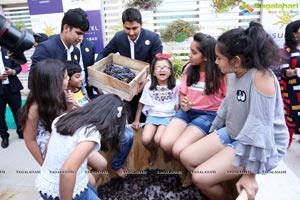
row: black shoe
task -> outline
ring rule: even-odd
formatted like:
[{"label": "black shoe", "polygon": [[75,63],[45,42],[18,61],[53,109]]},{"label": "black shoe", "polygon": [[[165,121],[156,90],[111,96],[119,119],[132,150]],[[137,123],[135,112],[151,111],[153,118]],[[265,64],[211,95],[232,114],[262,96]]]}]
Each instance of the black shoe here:
[{"label": "black shoe", "polygon": [[9,145],[9,141],[8,137],[4,137],[6,138],[2,138],[2,140],[1,144],[2,148],[7,148]]}]

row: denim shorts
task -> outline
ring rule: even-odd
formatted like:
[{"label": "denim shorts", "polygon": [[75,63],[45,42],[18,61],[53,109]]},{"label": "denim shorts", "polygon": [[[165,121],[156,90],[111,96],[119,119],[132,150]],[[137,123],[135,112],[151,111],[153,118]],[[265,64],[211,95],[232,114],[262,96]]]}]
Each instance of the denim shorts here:
[{"label": "denim shorts", "polygon": [[223,128],[216,130],[216,132],[219,136],[220,142],[225,146],[230,146],[235,149],[238,143],[238,141],[231,138],[227,132],[226,127],[223,127]]},{"label": "denim shorts", "polygon": [[162,125],[163,125],[167,126],[169,123],[172,117],[162,117],[152,116],[148,116],[146,120],[145,124]]},{"label": "denim shorts", "polygon": [[[97,195],[97,193],[94,187],[89,184],[88,183],[87,188],[74,198],[72,199],[77,200],[100,200],[100,199]],[[57,197],[53,198],[50,194],[50,197],[47,196],[49,195],[42,193],[40,190],[40,195],[43,200],[59,200],[59,197]]]},{"label": "denim shorts", "polygon": [[197,110],[191,109],[186,112],[181,109],[179,109],[176,113],[174,117],[182,120],[188,124],[189,125],[193,125],[197,127],[202,131],[204,135],[207,135],[209,132],[212,122],[214,119],[216,115],[216,112],[214,111],[209,111]]}]

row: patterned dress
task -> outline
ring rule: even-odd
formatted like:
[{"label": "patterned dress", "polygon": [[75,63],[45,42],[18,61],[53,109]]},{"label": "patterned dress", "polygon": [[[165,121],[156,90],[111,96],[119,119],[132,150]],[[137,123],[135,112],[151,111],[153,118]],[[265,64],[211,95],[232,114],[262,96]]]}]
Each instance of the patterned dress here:
[{"label": "patterned dress", "polygon": [[36,136],[36,139],[40,150],[43,157],[44,158],[45,158],[45,154],[48,141],[50,137],[50,133],[44,129],[46,128],[44,126],[39,120],[38,124]]},{"label": "patterned dress", "polygon": [[280,82],[283,101],[284,103],[285,117],[286,123],[289,129],[290,136],[289,145],[291,144],[293,134],[299,134],[300,130],[300,78],[297,76],[287,77],[286,73],[288,69],[293,69],[297,67],[300,68],[300,50],[298,49],[291,50],[290,48],[285,48],[285,53],[287,57],[286,63],[282,65],[281,70],[281,78]]}]

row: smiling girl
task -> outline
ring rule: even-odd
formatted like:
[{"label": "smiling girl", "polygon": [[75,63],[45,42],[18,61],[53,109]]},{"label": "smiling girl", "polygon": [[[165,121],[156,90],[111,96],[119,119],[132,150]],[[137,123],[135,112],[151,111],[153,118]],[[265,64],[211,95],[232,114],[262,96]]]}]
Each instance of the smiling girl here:
[{"label": "smiling girl", "polygon": [[[185,68],[183,74],[182,83],[180,89],[180,108],[173,119],[169,123],[162,137],[160,145],[163,150],[178,160],[181,152],[187,147],[209,133],[210,126],[216,115],[216,112],[225,96],[226,92],[226,79],[214,61],[216,57],[214,52],[216,41],[213,37],[202,33],[196,33],[190,46],[189,63]],[[187,186],[191,184],[191,179],[187,175],[187,179],[183,181],[183,186]]]},{"label": "smiling girl", "polygon": [[150,165],[152,165],[156,159],[157,152],[157,148],[156,146],[160,144],[161,137],[164,130],[167,125],[171,119],[174,115],[179,106],[178,104],[179,88],[180,82],[175,80],[174,71],[171,61],[169,60],[170,56],[169,54],[164,54],[158,53],[154,59],[150,67],[151,81],[146,83],[141,97],[139,101],[138,109],[136,115],[135,120],[132,124],[132,128],[137,129],[141,126],[139,122],[142,111],[142,109],[147,117],[144,128],[142,136],[142,142],[149,151],[150,152],[150,156],[148,160]]}]

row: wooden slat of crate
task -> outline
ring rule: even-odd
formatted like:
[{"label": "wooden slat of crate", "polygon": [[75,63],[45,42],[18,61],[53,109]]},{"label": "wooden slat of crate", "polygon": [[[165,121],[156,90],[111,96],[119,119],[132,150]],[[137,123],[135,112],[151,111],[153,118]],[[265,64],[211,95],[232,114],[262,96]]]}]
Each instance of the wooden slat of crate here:
[{"label": "wooden slat of crate", "polygon": [[[129,101],[139,92],[139,84],[140,80],[147,78],[149,68],[149,64],[145,62],[140,61],[131,59],[124,56],[119,55],[115,54],[111,54],[97,62],[92,66],[88,68],[89,80],[89,84],[96,87],[101,89],[107,92],[119,95],[122,98]],[[137,76],[129,83],[124,82],[117,79],[104,73],[104,70],[108,64],[114,64],[122,66],[126,66],[130,68]]]}]

